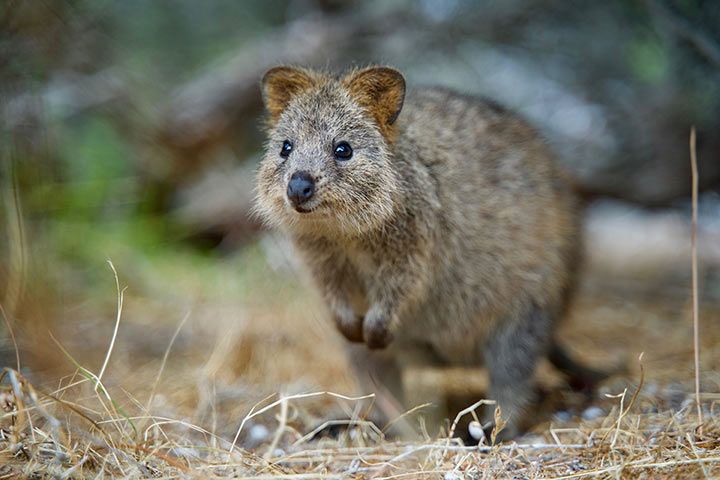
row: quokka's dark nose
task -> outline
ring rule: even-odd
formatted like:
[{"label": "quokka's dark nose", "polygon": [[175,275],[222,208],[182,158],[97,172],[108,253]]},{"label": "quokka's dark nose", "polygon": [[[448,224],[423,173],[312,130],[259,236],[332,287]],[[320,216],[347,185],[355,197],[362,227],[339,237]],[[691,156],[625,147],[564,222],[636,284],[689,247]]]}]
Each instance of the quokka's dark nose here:
[{"label": "quokka's dark nose", "polygon": [[291,177],[287,189],[287,195],[292,204],[296,207],[301,205],[309,200],[313,195],[315,191],[315,182],[312,176],[307,171],[297,171]]}]

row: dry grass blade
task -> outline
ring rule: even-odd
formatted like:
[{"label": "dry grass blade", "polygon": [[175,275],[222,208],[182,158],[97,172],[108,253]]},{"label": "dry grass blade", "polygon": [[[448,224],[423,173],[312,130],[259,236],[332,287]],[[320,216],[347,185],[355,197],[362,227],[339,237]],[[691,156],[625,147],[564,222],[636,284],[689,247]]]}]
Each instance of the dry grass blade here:
[{"label": "dry grass blade", "polygon": [[24,294],[27,271],[28,255],[23,211],[15,168],[15,163],[11,158],[6,172],[0,171],[0,180],[6,177],[6,183],[0,184],[1,193],[4,197],[1,202],[5,207],[5,217],[7,221],[6,229],[8,240],[8,262],[10,267],[5,280],[5,295],[2,303],[6,306],[9,313],[13,315]]},{"label": "dry grass blade", "polygon": [[700,397],[700,355],[699,332],[699,310],[698,287],[697,243],[697,235],[698,185],[698,176],[696,152],[696,131],[693,125],[690,135],[690,153],[692,176],[692,221],[691,244],[692,266],[692,304],[693,326],[693,337],[696,405],[700,432],[702,434],[703,415]]},{"label": "dry grass blade", "polygon": [[150,411],[156,391],[165,367],[171,350],[180,332],[190,316],[191,311],[186,314],[178,325],[166,349],[157,374],[150,392],[146,406],[146,410]]},{"label": "dry grass blade", "polygon": [[112,353],[119,329],[122,312],[124,293],[126,287],[122,289],[120,287],[118,275],[114,265],[109,258],[107,262],[112,270],[114,276],[117,292],[117,314],[113,334],[103,364],[97,377],[96,391],[106,369]]},{"label": "dry grass blade", "polygon": [[11,323],[2,304],[0,304],[0,313],[3,318],[11,338],[13,344],[16,360],[16,367],[17,371],[21,371],[21,367],[19,349],[17,343]]}]

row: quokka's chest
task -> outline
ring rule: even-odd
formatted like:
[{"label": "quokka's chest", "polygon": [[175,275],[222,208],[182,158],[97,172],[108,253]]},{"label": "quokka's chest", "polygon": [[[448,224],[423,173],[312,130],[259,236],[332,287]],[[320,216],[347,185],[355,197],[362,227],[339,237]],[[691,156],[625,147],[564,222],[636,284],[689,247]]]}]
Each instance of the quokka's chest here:
[{"label": "quokka's chest", "polygon": [[376,257],[376,256],[366,250],[351,248],[344,252],[347,260],[351,267],[362,281],[367,284],[375,275],[381,263]]},{"label": "quokka's chest", "polygon": [[377,271],[379,262],[369,253],[365,251],[360,251],[353,249],[346,249],[338,260],[347,266],[346,272],[349,277],[344,279],[346,288],[346,293],[353,309],[358,315],[364,315],[369,308],[371,302],[368,293],[373,290],[373,284],[377,279]]}]

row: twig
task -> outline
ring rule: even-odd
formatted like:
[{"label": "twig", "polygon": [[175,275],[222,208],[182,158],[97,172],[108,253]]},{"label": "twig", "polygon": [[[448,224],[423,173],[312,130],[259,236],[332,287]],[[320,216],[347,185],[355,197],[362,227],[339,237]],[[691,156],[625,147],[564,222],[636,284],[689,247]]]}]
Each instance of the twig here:
[{"label": "twig", "polygon": [[697,25],[692,23],[685,18],[676,14],[656,0],[645,0],[650,8],[650,12],[656,16],[669,27],[677,35],[690,43],[704,56],[716,65],[720,65],[720,46],[713,40],[711,36],[699,29]]},{"label": "twig", "polygon": [[698,177],[696,151],[696,128],[693,126],[690,133],[690,155],[692,175],[692,224],[691,235],[692,269],[692,302],[694,354],[695,384],[696,403],[699,426],[699,433],[702,435],[703,416],[700,398],[700,347],[699,342],[698,279],[697,252],[697,243]]},{"label": "twig", "polygon": [[639,381],[638,386],[633,395],[625,412],[627,414],[635,403],[644,385],[645,377],[645,373],[643,363],[644,352],[641,352],[638,358],[638,360],[640,371],[640,377]]},{"label": "twig", "polygon": [[387,432],[390,427],[399,421],[412,414],[419,410],[420,410],[426,407],[432,406],[432,403],[424,403],[414,407],[398,416],[386,423],[386,424],[382,429],[383,434]]},{"label": "twig", "polygon": [[444,457],[447,453],[447,447],[449,447],[450,443],[460,419],[465,415],[472,412],[482,405],[493,405],[497,403],[493,400],[489,400],[483,399],[476,402],[458,413],[455,418],[448,433],[448,437],[446,441],[446,447],[443,451],[442,456]]}]

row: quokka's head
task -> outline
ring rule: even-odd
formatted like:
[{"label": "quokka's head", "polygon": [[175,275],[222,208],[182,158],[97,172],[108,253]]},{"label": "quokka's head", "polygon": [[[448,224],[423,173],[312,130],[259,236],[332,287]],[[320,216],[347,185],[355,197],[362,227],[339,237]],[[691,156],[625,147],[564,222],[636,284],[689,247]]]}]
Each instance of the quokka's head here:
[{"label": "quokka's head", "polygon": [[340,77],[317,71],[280,66],[267,71],[262,81],[263,98],[269,115],[268,140],[257,178],[256,211],[269,223],[297,233],[337,235],[358,235],[378,228],[392,215],[394,195],[398,187],[391,150],[395,134],[395,122],[401,110],[405,94],[405,81],[398,71],[383,67],[373,67],[352,71]]}]

